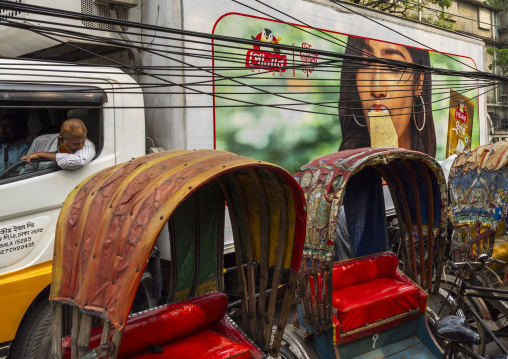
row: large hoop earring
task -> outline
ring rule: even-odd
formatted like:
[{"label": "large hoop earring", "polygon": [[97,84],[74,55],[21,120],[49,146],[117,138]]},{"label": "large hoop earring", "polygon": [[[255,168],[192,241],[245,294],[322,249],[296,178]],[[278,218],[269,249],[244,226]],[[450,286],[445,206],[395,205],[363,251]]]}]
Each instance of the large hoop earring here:
[{"label": "large hoop earring", "polygon": [[[422,96],[421,95],[417,96],[421,99],[423,110],[424,117],[423,120],[423,125],[419,128],[416,121],[416,116],[414,113],[413,116],[415,126],[418,131],[422,131],[426,124],[426,113],[424,101]],[[413,105],[413,109],[414,108],[416,101],[416,97]]]},{"label": "large hoop earring", "polygon": [[366,127],[366,124],[363,124],[363,125],[359,123],[354,114],[353,115],[354,120],[358,126],[362,127]]}]

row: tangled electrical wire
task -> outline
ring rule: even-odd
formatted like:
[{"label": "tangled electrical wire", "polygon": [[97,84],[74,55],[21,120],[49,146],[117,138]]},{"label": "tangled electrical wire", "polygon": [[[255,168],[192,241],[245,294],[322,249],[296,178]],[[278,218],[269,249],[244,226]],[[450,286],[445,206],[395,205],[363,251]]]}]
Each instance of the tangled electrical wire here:
[{"label": "tangled electrical wire", "polygon": [[[336,85],[327,85],[323,78],[318,84],[302,84],[313,79],[301,78],[298,84],[286,83],[280,86],[276,82],[285,78],[273,77],[274,69],[264,66],[254,67],[255,72],[245,74],[245,51],[259,45],[259,41],[144,24],[111,18],[106,18],[2,0],[0,4],[0,10],[47,16],[37,20],[37,25],[24,21],[18,16],[2,16],[0,24],[29,31],[100,59],[109,67],[117,68],[145,78],[139,82],[139,88],[147,95],[150,88],[165,88],[167,94],[195,94],[213,97],[217,100],[224,100],[227,104],[217,105],[202,105],[201,107],[219,106],[234,107],[272,107],[294,111],[301,111],[337,116],[337,102],[328,101],[322,102],[312,101],[312,94],[337,93]],[[446,79],[437,79],[430,84],[425,84],[434,95],[438,95],[452,87],[461,94],[477,88],[479,97],[505,82],[504,77],[476,70],[458,71],[430,67],[409,62],[383,59],[357,48],[348,53],[306,48],[305,53],[318,59],[313,64],[313,72],[337,79],[347,71],[357,71],[385,73],[415,71],[424,74],[446,75]],[[174,63],[170,66],[136,66],[119,62],[81,46],[83,42],[93,43],[145,52]],[[131,38],[128,44],[123,39],[92,35],[86,26],[71,25],[59,26],[58,17],[114,25],[113,33],[134,37],[140,34],[131,29],[153,31],[151,36],[144,35],[144,41]],[[346,48],[346,43],[326,32],[310,27],[306,28],[286,23],[290,26],[342,48]],[[302,48],[272,42],[269,46],[282,55],[290,56],[302,52]],[[303,59],[296,59],[285,67],[287,71],[299,70],[309,65]],[[410,85],[396,82],[393,93],[402,92]],[[254,95],[263,95],[262,101],[247,100]],[[276,15],[257,10],[264,15],[280,21]],[[267,4],[257,1],[273,13],[275,9]],[[304,109],[312,104],[317,110]],[[10,68],[24,66],[17,64],[7,66]],[[127,28],[131,31],[122,31],[119,27]],[[243,90],[230,92],[236,87]],[[252,9],[249,5],[234,1]],[[89,65],[91,73],[95,65]],[[209,65],[202,65],[204,59]],[[222,92],[220,87],[229,89]]]}]

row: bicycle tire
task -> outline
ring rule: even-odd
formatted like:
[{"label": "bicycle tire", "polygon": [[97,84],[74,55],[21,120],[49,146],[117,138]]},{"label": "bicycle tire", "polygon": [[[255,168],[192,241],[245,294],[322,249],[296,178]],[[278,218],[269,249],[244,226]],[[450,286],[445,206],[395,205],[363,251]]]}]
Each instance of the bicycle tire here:
[{"label": "bicycle tire", "polygon": [[[476,345],[463,345],[468,349],[476,354],[483,356],[485,355],[486,345],[488,341],[487,334],[483,326],[472,313],[470,307],[481,317],[481,313],[475,302],[466,300],[462,302],[458,308],[453,312],[447,313],[450,315],[455,315],[463,317],[466,319],[466,324],[468,328],[476,332],[480,337],[480,344]],[[452,284],[444,281],[441,284],[439,291],[439,296],[446,298],[448,293],[451,293],[451,300],[455,301],[456,296],[455,288],[452,288]],[[447,301],[451,301],[449,297]]]}]

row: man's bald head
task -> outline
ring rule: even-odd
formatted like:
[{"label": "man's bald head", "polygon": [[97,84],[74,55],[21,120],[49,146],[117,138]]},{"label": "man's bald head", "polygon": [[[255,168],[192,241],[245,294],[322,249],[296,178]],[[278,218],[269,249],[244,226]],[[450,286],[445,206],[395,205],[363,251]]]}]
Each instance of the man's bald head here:
[{"label": "man's bald head", "polygon": [[63,149],[61,146],[61,151],[73,153],[83,148],[84,144],[85,146],[87,132],[86,127],[82,121],[76,118],[73,118],[68,120],[63,123],[60,129],[60,135],[58,138],[60,145],[63,145]]},{"label": "man's bald head", "polygon": [[86,138],[87,132],[85,124],[79,119],[75,118],[71,118],[73,119],[66,120],[61,126],[60,131],[60,135],[65,138],[72,136],[73,137],[77,137]]}]

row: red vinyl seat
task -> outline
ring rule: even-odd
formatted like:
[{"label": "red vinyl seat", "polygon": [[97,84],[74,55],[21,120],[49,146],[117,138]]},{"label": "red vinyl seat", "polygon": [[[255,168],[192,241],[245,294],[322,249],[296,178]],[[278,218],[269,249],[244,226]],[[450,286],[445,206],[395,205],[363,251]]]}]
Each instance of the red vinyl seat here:
[{"label": "red vinyl seat", "polygon": [[398,260],[396,255],[390,251],[369,256],[334,263],[333,274],[333,281],[332,304],[336,311],[337,338],[342,333],[348,332],[382,320],[415,311],[425,312],[427,296],[425,292],[404,275],[398,268]]},{"label": "red vinyl seat", "polygon": [[210,330],[205,330],[185,339],[176,342],[162,347],[163,353],[147,353],[132,357],[136,359],[171,359],[175,358],[184,359],[224,359],[228,358],[243,359],[253,358],[248,347],[237,343],[229,339],[222,335]]},{"label": "red vinyl seat", "polygon": [[[256,349],[243,334],[238,331],[228,338],[228,330],[224,326],[224,318],[227,308],[227,296],[223,293],[215,292],[180,302],[159,307],[131,316],[126,323],[119,352],[118,358],[181,358],[210,358],[225,359],[234,357],[239,359],[252,358],[251,350],[258,353]],[[102,327],[93,328],[89,346],[93,348],[99,345],[102,333]],[[62,340],[64,359],[70,359],[70,336]],[[150,349],[155,346],[162,347],[164,353],[151,353]]]}]

